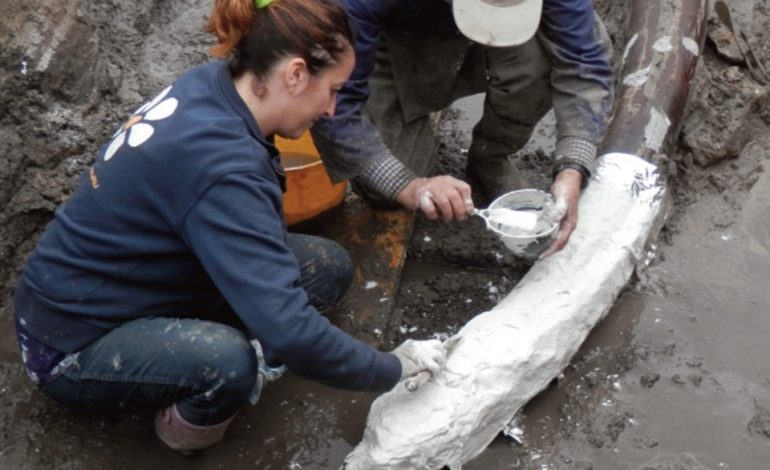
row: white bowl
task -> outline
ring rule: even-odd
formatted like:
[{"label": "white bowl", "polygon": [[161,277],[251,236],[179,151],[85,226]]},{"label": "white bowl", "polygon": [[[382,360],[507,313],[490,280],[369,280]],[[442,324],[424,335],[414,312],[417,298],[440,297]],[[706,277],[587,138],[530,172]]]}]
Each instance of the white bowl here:
[{"label": "white bowl", "polygon": [[551,244],[556,238],[559,226],[559,221],[553,221],[542,214],[547,204],[555,204],[552,195],[546,192],[536,189],[525,189],[509,192],[499,197],[490,204],[489,209],[502,208],[523,211],[532,211],[538,213],[538,221],[536,227],[531,233],[523,234],[511,234],[487,223],[489,229],[497,235],[509,251],[517,256],[530,261],[536,260]]}]

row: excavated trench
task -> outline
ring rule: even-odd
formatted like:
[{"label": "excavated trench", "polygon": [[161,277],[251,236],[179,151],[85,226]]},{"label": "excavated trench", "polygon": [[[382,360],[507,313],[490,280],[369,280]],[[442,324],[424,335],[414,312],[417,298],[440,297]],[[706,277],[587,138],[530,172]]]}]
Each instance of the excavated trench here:
[{"label": "excavated trench", "polygon": [[[501,436],[465,469],[762,469],[770,458],[770,322],[766,315],[770,294],[765,287],[770,265],[770,190],[766,168],[770,152],[770,94],[739,61],[721,23],[710,10],[709,38],[697,71],[676,151],[665,160],[674,204],[657,244],[657,257],[627,288],[605,320],[593,331],[563,375],[525,407],[511,431],[516,439]],[[200,30],[211,1],[162,2],[149,0],[131,2],[71,0],[56,3],[0,1],[6,14],[0,21],[0,35],[6,39],[0,53],[0,179],[0,252],[3,293],[0,317],[0,468],[29,469],[133,468],[336,469],[361,436],[372,395],[337,391],[290,375],[267,387],[258,406],[244,409],[220,445],[190,458],[166,451],[152,434],[151,413],[101,416],[64,409],[38,393],[22,373],[11,324],[9,296],[21,263],[56,205],[67,197],[75,178],[117,122],[186,67],[205,60],[206,37]],[[394,345],[407,337],[442,337],[455,331],[471,317],[497,304],[528,268],[508,254],[477,218],[448,226],[418,217],[407,251],[408,257],[384,343]],[[440,171],[461,177],[471,124],[479,113],[477,98],[462,101],[443,115],[440,131]],[[770,64],[770,0],[751,0],[731,5],[735,22],[764,62]],[[546,123],[521,156],[523,169],[533,187],[547,188],[547,170],[553,131]],[[596,1],[616,45],[623,44],[629,1]]]}]

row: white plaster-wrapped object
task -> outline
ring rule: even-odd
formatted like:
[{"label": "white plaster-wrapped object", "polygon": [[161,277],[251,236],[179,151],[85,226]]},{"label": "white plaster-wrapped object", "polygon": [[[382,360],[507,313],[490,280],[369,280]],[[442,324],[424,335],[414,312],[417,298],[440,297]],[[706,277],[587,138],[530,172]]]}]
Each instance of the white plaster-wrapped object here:
[{"label": "white plaster-wrapped object", "polygon": [[373,402],[362,441],[345,460],[345,470],[458,468],[483,450],[522,407],[563,370],[593,327],[605,316],[644,255],[646,240],[657,230],[663,211],[665,188],[655,166],[633,155],[609,154],[600,158],[595,176],[581,197],[579,224],[564,250],[536,264],[509,294],[493,309],[474,318],[446,343],[452,344],[445,368],[440,375],[411,393],[401,384]]}]

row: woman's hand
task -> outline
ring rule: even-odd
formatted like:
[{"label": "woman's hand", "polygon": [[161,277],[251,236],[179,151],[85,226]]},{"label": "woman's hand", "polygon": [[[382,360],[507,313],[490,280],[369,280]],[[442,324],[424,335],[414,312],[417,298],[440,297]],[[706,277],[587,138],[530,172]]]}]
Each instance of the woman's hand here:
[{"label": "woman's hand", "polygon": [[416,340],[408,339],[391,352],[400,360],[402,367],[402,379],[408,378],[420,373],[425,372],[430,374],[430,376],[435,376],[443,367],[446,361],[446,352],[441,341],[436,339],[428,340]]},{"label": "woman's hand", "polygon": [[417,178],[409,183],[396,197],[397,202],[411,210],[421,209],[428,219],[433,220],[440,218],[445,222],[456,220],[460,221],[465,220],[472,211],[471,194],[471,189],[469,184],[453,177],[444,175],[427,178]]}]

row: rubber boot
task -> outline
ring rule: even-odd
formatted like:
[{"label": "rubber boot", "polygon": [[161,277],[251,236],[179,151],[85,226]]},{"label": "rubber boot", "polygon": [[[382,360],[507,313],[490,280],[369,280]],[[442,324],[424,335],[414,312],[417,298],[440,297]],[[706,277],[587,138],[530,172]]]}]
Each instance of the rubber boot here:
[{"label": "rubber boot", "polygon": [[221,423],[210,426],[202,426],[191,424],[180,415],[175,404],[160,410],[156,413],[154,422],[156,434],[167,446],[184,454],[190,454],[192,450],[202,449],[210,446],[220,441],[229,425],[234,418],[234,415]]},{"label": "rubber boot", "polygon": [[482,194],[483,198],[482,202],[486,207],[497,198],[506,193],[515,190],[524,188],[526,185],[526,181],[520,174],[515,162],[512,158],[504,156],[490,158],[469,158],[467,164],[466,173],[471,180],[476,183]]}]

